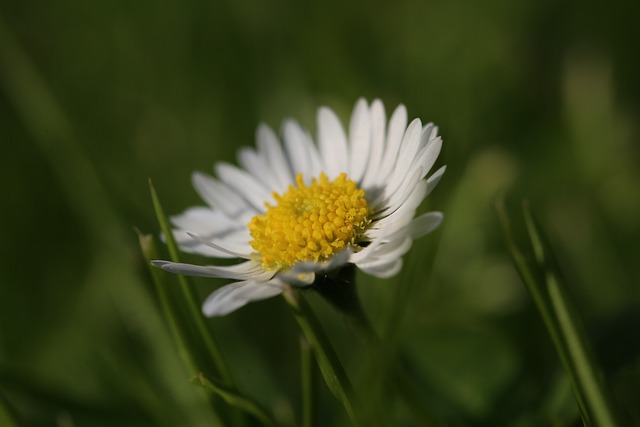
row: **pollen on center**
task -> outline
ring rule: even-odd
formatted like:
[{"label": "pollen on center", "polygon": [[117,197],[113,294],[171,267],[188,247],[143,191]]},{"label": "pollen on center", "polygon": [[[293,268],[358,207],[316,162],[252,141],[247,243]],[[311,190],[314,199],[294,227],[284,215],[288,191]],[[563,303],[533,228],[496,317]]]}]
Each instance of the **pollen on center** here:
[{"label": "pollen on center", "polygon": [[310,185],[305,185],[302,174],[296,176],[296,186],[291,185],[283,195],[272,193],[277,205],[265,204],[267,208],[266,213],[254,216],[248,225],[253,240],[249,243],[260,256],[264,268],[271,269],[287,269],[297,262],[304,261],[324,262],[346,247],[356,245],[362,238],[370,222],[368,208],[364,192],[344,173],[331,182],[322,172],[319,178],[313,178]]}]

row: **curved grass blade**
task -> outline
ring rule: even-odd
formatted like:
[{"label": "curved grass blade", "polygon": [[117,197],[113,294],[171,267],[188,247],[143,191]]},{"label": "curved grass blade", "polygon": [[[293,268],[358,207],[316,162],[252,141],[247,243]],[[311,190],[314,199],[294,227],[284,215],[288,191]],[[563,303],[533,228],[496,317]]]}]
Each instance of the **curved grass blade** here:
[{"label": "curved grass blade", "polygon": [[[193,283],[188,277],[182,275],[178,275],[183,302],[186,306],[189,318],[186,323],[193,325],[201,341],[205,345],[206,353],[205,360],[213,362],[213,369],[212,373],[218,376],[230,386],[233,386],[233,379],[229,369],[218,345],[206,324],[202,314],[197,303]],[[149,179],[149,186],[154,207],[162,232],[164,233],[171,260],[175,262],[180,262],[179,251],[170,226],[155,190]]]},{"label": "curved grass blade", "polygon": [[301,294],[289,286],[283,293],[284,298],[291,308],[298,323],[304,335],[312,349],[323,377],[329,389],[343,405],[353,425],[359,425],[354,409],[354,395],[352,386],[333,348],[323,330],[318,320]]},{"label": "curved grass blade", "polygon": [[162,310],[167,321],[171,332],[178,345],[180,355],[188,369],[197,373],[199,365],[195,356],[190,349],[189,339],[184,330],[180,325],[176,310],[172,302],[168,291],[169,287],[165,279],[166,276],[161,274],[161,270],[151,267],[151,260],[159,258],[158,251],[153,236],[149,235],[144,235],[138,231],[137,232],[141,249],[157,293]]},{"label": "curved grass blade", "polygon": [[495,205],[507,246],[512,256],[515,266],[529,291],[547,328],[561,360],[568,374],[581,415],[585,426],[612,427],[621,426],[622,416],[618,411],[613,398],[605,383],[597,363],[591,352],[589,343],[583,330],[583,326],[576,307],[568,292],[557,263],[554,258],[550,246],[543,237],[542,233],[534,220],[527,202],[523,202],[523,219],[529,246],[518,245],[514,235],[511,218],[502,200]]},{"label": "curved grass blade", "polygon": [[274,420],[262,406],[253,400],[247,397],[242,395],[233,389],[216,380],[207,378],[204,374],[200,373],[191,380],[190,383],[198,383],[207,390],[214,393],[221,398],[228,404],[255,417],[261,423],[265,426],[275,426],[276,424]]},{"label": "curved grass blade", "polygon": [[309,342],[302,336],[300,342],[301,366],[302,398],[303,411],[302,418],[302,427],[313,427],[315,423],[317,397],[316,392],[317,387],[316,372],[313,353]]},{"label": "curved grass blade", "polygon": [[13,409],[2,393],[0,393],[0,425],[8,427],[19,427],[19,425],[15,411]]},{"label": "curved grass blade", "polygon": [[[381,402],[386,398],[384,390],[390,389],[393,396],[397,395],[407,408],[419,426],[435,425],[435,418],[421,397],[418,389],[412,382],[401,355],[396,355],[391,346],[392,339],[381,340],[366,313],[359,298],[356,285],[355,266],[351,265],[341,269],[336,275],[326,278],[315,290],[343,315],[345,321],[354,334],[373,356],[370,369],[371,375],[366,387],[367,393],[366,398],[359,401],[369,403],[375,399]],[[375,404],[369,406],[366,411],[360,413],[368,418],[362,420],[364,425],[374,423],[381,425],[386,414],[380,409],[386,406],[381,404],[377,408]],[[386,419],[386,424],[392,421]]]},{"label": "curved grass blade", "polygon": [[[233,378],[220,349],[203,316],[196,301],[196,293],[191,278],[178,274],[179,292],[172,291],[171,287],[163,286],[163,293],[172,292],[167,308],[172,312],[171,316],[175,317],[181,336],[185,339],[180,343],[181,351],[186,353],[192,373],[204,371],[220,379],[228,389],[232,390],[236,388]],[[153,185],[149,180],[151,196],[159,224],[165,237],[171,260],[175,262],[180,262],[179,251],[170,226]],[[228,415],[230,424],[242,426],[245,422],[244,417],[240,412],[233,411],[229,414],[214,401],[213,406],[219,416]]]}]

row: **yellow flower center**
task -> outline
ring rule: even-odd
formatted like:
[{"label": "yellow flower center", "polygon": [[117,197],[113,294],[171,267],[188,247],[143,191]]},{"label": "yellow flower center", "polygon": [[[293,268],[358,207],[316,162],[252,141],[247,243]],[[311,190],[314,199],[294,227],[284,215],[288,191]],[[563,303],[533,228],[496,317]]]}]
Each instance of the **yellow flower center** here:
[{"label": "yellow flower center", "polygon": [[364,192],[343,173],[331,182],[323,172],[318,179],[314,178],[310,186],[304,185],[302,173],[296,176],[297,186],[290,185],[287,192],[282,195],[272,193],[276,201],[276,206],[266,203],[267,211],[252,218],[248,226],[253,240],[249,243],[261,256],[262,265],[268,269],[287,269],[299,261],[308,261],[321,262],[327,260],[347,246],[354,246],[361,240],[370,221],[368,217],[368,208]]}]

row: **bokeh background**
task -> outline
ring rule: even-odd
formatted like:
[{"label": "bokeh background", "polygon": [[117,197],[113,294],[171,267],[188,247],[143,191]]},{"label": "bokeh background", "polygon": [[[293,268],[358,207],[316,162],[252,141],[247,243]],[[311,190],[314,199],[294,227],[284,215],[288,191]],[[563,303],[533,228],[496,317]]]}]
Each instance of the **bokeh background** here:
[{"label": "bokeh background", "polygon": [[[170,215],[201,202],[189,184],[192,170],[210,171],[214,161],[234,161],[237,148],[253,144],[256,126],[263,121],[277,129],[284,118],[294,117],[313,132],[316,107],[328,104],[346,123],[357,97],[382,98],[389,114],[399,102],[406,105],[410,116],[437,123],[445,142],[439,164],[449,165],[444,178],[423,209],[445,211],[444,227],[415,244],[399,277],[385,281],[358,275],[360,294],[374,324],[405,356],[422,400],[444,425],[579,426],[577,409],[560,363],[542,323],[504,248],[493,205],[499,194],[529,198],[558,255],[610,387],[635,422],[640,422],[637,400],[640,395],[640,69],[639,2],[468,1],[264,1],[33,0],[0,2],[0,190],[2,194],[0,262],[0,393],[25,426],[210,426],[209,406],[179,358],[153,292],[134,229],[159,234],[146,182],[151,177]],[[242,390],[272,410],[284,425],[298,425],[300,404],[298,330],[286,305],[277,297],[210,322]],[[357,388],[366,354],[337,314],[319,298],[309,296]],[[347,425],[340,405],[325,389],[321,396],[321,425]],[[412,425],[403,408],[389,401],[392,425]],[[202,297],[224,282],[198,279]]]}]

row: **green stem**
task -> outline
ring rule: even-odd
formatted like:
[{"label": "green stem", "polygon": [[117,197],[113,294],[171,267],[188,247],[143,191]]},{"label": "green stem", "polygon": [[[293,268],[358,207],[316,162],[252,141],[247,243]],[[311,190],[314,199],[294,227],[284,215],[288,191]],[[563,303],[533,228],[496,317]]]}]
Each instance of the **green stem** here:
[{"label": "green stem", "polygon": [[167,287],[163,280],[164,276],[160,274],[160,270],[151,266],[151,260],[158,258],[158,252],[153,237],[137,232],[141,249],[149,271],[152,277],[152,281],[156,290],[164,316],[168,323],[171,333],[178,345],[179,353],[185,364],[192,372],[198,372],[199,367],[195,357],[189,346],[187,337],[180,325],[176,315],[176,310],[172,305],[167,291]]},{"label": "green stem", "polygon": [[313,313],[306,301],[298,291],[289,286],[284,289],[283,295],[285,300],[293,311],[294,316],[313,351],[318,365],[328,388],[343,405],[353,425],[359,425],[354,410],[354,395],[352,386],[336,354],[318,320]]},{"label": "green stem", "polygon": [[[215,366],[217,375],[231,387],[234,383],[233,378],[220,349],[209,330],[199,307],[196,301],[194,286],[191,280],[185,276],[179,275],[180,288],[192,322],[195,326],[197,332],[204,343],[209,355],[209,360],[212,360]],[[170,226],[156,192],[150,180],[149,184],[153,203],[159,223],[164,234],[169,252],[171,260],[175,262],[180,262],[180,254]]]},{"label": "green stem", "polygon": [[8,427],[18,427],[19,425],[17,419],[16,413],[10,405],[2,393],[0,393],[0,425]]},{"label": "green stem", "polygon": [[602,427],[618,426],[617,417],[612,398],[609,393],[599,372],[598,365],[593,356],[587,339],[584,333],[580,316],[561,279],[560,273],[551,253],[551,248],[546,245],[535,223],[528,202],[523,202],[523,212],[526,225],[538,264],[546,270],[544,276],[549,303],[549,309],[554,315],[556,334],[560,337],[562,353],[564,353],[565,365],[569,371],[579,403],[586,409],[585,414],[589,421],[593,420],[594,425]]},{"label": "green stem", "polygon": [[300,342],[301,366],[302,393],[303,419],[302,427],[312,427],[315,425],[316,407],[317,398],[316,393],[317,384],[314,358],[310,344],[304,337],[301,337]]},{"label": "green stem", "polygon": [[517,243],[514,236],[510,219],[503,200],[495,205],[506,244],[510,252],[517,270],[528,289],[553,342],[560,359],[568,374],[583,421],[586,426],[611,427],[621,425],[619,421],[620,417],[602,379],[599,375],[598,365],[591,355],[587,339],[582,329],[582,323],[575,306],[567,292],[557,265],[553,259],[549,245],[544,240],[532,217],[528,203],[523,203],[523,215],[530,246],[533,251],[533,259],[525,257],[525,252]]},{"label": "green stem", "polygon": [[276,426],[276,422],[272,417],[260,404],[246,396],[242,395],[236,390],[227,386],[220,382],[206,377],[204,374],[200,373],[191,380],[191,383],[198,382],[206,389],[222,398],[228,404],[242,411],[255,417],[263,426],[270,427]]},{"label": "green stem", "polygon": [[381,340],[363,308],[358,295],[355,278],[355,266],[351,265],[345,267],[335,276],[326,278],[323,282],[319,283],[314,289],[344,315],[345,320],[356,336],[368,349],[373,354],[378,354],[381,365],[377,366],[376,372],[380,372],[387,364],[391,363],[391,380],[393,389],[402,399],[416,420],[423,426],[433,425],[433,418],[426,409],[417,389],[409,377],[403,364],[400,360],[390,360],[389,355],[386,351]]}]

